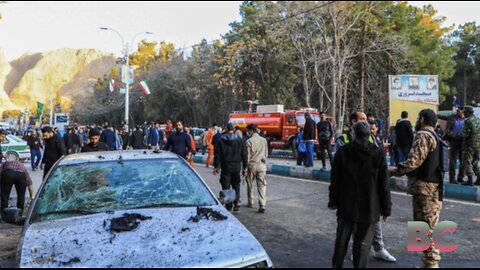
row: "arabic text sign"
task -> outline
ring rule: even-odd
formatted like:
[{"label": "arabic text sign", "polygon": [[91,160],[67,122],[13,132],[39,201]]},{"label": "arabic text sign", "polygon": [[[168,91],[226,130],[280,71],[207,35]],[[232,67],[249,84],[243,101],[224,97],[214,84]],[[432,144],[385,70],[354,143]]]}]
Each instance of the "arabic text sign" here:
[{"label": "arabic text sign", "polygon": [[389,88],[390,96],[391,100],[399,100],[419,102],[423,103],[432,104],[439,104],[438,75],[389,75]]}]

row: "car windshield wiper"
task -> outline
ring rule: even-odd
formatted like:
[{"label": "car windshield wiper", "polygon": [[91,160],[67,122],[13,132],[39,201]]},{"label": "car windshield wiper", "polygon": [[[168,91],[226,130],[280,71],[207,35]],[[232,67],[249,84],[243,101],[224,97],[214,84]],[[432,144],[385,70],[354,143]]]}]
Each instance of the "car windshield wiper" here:
[{"label": "car windshield wiper", "polygon": [[72,209],[72,210],[54,211],[43,213],[39,213],[38,216],[43,216],[55,214],[60,214],[58,215],[67,214],[65,215],[71,214],[88,215],[92,214],[96,214],[100,212],[98,212],[83,210]]},{"label": "car windshield wiper", "polygon": [[193,207],[202,206],[200,205],[187,204],[177,203],[163,203],[159,204],[155,204],[142,206],[135,207],[131,209],[133,209],[153,208],[162,208],[179,207]]}]

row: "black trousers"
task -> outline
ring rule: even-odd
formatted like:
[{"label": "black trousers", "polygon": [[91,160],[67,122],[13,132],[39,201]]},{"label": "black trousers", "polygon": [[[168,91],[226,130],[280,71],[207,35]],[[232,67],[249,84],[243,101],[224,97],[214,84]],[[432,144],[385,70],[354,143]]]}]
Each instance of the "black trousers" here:
[{"label": "black trousers", "polygon": [[46,163],[45,164],[43,178],[44,181],[45,179],[45,178],[48,173],[55,163],[56,162],[50,163],[52,162],[48,162]]},{"label": "black trousers", "polygon": [[[234,202],[235,205],[239,205],[240,197],[240,186],[241,182],[240,171],[231,171],[223,169],[222,169],[221,173],[220,182],[222,186],[222,189],[228,189],[232,188],[236,193],[236,198]],[[232,203],[230,203],[226,205],[226,210],[231,210],[233,206]]]},{"label": "black trousers", "polygon": [[322,166],[324,167],[326,166],[325,155],[325,151],[327,151],[328,156],[330,163],[330,167],[333,163],[333,160],[331,148],[330,140],[320,139],[319,142],[319,150],[318,154],[319,154],[318,160],[319,158],[322,162]]},{"label": "black trousers", "polygon": [[461,166],[459,170],[458,179],[463,179],[464,177],[464,171],[462,159],[462,141],[460,140],[452,140],[450,144],[449,169],[449,180],[451,181],[455,180],[456,170],[456,164],[457,158],[460,162],[460,166]]},{"label": "black trousers", "polygon": [[374,224],[370,223],[355,223],[339,219],[338,220],[337,232],[334,253],[332,261],[332,268],[343,268],[344,259],[347,252],[350,238],[353,232],[354,237],[353,242],[353,263],[355,268],[366,268],[368,263],[369,254],[373,238],[373,230]]},{"label": "black trousers", "polygon": [[6,170],[3,174],[0,183],[0,187],[1,191],[0,193],[1,199],[0,208],[2,211],[6,208],[8,208],[8,204],[11,191],[14,185],[17,193],[17,208],[24,210],[25,201],[26,187],[27,189],[26,182],[26,177],[24,173],[10,170]]}]

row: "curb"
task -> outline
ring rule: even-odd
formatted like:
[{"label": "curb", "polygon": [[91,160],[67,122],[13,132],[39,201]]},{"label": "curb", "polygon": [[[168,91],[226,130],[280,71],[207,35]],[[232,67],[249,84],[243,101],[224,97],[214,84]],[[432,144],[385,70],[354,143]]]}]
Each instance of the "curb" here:
[{"label": "curb", "polygon": [[[277,165],[272,162],[267,162],[267,174],[314,180],[324,182],[330,182],[330,171],[323,171],[319,169],[313,169],[300,166]],[[454,184],[444,183],[444,198],[457,199],[467,201],[480,203],[480,188],[469,186],[465,186]],[[407,178],[390,177],[390,186],[391,190],[406,192],[407,190]],[[195,163],[199,163],[206,164],[207,155],[203,156],[195,155],[193,158]]]},{"label": "curb", "polygon": [[[271,154],[270,153],[269,157],[276,158],[289,158],[293,160],[293,157],[291,151],[281,150],[276,150]],[[455,166],[458,171],[460,168],[460,163],[457,159]],[[388,155],[386,158],[387,164],[390,164],[390,158]],[[327,162],[328,161],[328,157],[326,157]],[[334,154],[331,155],[334,156]]]}]

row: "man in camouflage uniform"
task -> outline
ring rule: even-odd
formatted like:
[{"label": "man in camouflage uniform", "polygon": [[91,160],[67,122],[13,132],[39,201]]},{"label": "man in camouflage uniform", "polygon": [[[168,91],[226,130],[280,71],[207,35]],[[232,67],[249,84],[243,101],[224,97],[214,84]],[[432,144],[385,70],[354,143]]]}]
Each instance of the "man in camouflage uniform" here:
[{"label": "man in camouflage uniform", "polygon": [[478,166],[480,145],[480,119],[474,115],[473,107],[469,106],[465,106],[464,111],[465,117],[464,126],[461,135],[463,139],[462,151],[465,174],[467,175],[468,179],[467,183],[463,184],[473,186],[473,178],[474,172],[477,176],[477,180],[474,185],[480,185],[478,170]]},{"label": "man in camouflage uniform", "polygon": [[[439,168],[440,164],[440,149],[433,131],[437,121],[436,113],[428,108],[420,112],[416,127],[417,132],[415,136],[412,148],[409,153],[406,161],[402,163],[396,168],[390,170],[390,175],[401,176],[408,173],[408,193],[413,195],[413,216],[415,221],[422,221],[427,223],[433,231],[438,223],[442,204],[443,179],[442,174]],[[441,259],[440,252],[433,244],[428,250],[424,251],[423,264],[424,268],[437,268],[438,264]]]}]

